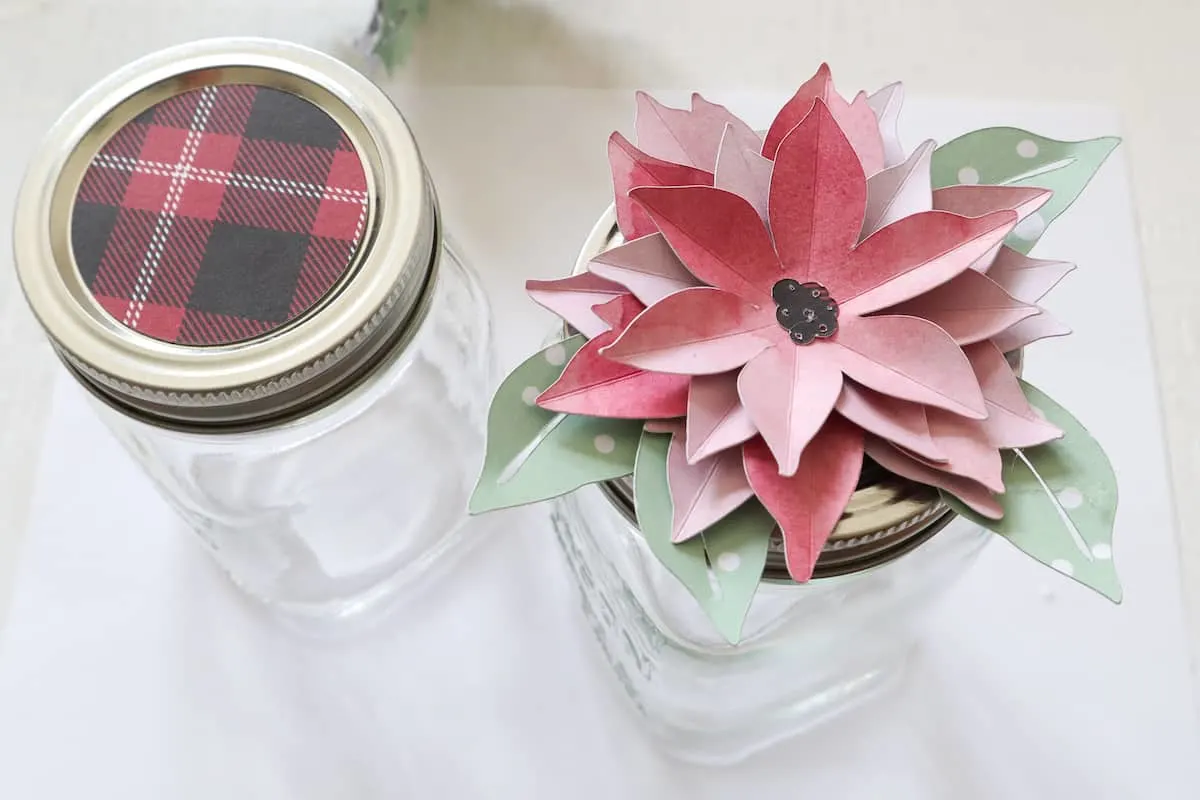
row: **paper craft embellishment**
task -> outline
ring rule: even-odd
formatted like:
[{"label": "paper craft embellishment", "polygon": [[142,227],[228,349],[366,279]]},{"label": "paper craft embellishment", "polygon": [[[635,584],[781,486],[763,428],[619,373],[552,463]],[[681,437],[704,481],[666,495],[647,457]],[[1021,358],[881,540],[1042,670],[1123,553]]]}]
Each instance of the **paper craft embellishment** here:
[{"label": "paper craft embellishment", "polygon": [[[780,111],[763,135],[722,107],[694,94],[690,109],[667,108],[641,92],[637,97],[636,145],[615,132],[609,142],[617,219],[624,243],[594,258],[585,274],[527,284],[531,296],[579,333],[526,360],[500,387],[492,404],[487,460],[472,502],[472,512],[548,499],[590,483],[633,474],[638,525],[654,553],[689,589],[732,643],[760,579],[769,537],[779,529],[791,578],[805,582],[856,486],[865,458],[906,479],[938,488],[952,507],[1045,563],[1119,602],[1120,591],[1110,554],[1116,499],[1115,475],[1101,448],[1066,410],[1018,377],[1005,354],[1070,331],[1037,304],[1074,266],[1026,256],[1048,225],[1071,204],[1118,142],[1112,138],[1062,143],[1011,127],[974,131],[940,146],[929,140],[907,152],[897,137],[900,84],[846,101],[824,65]],[[713,592],[706,552],[740,554],[740,569],[718,574],[723,591]]]}]

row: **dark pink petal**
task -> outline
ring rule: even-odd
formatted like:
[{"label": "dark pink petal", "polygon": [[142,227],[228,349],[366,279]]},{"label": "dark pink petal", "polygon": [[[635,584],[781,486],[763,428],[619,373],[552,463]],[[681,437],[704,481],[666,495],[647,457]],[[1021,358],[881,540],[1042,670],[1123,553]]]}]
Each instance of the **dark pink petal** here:
[{"label": "dark pink petal", "polygon": [[946,283],[920,296],[888,309],[887,313],[911,316],[929,320],[943,329],[961,346],[985,340],[1040,312],[1036,306],[1024,304],[1014,298],[983,273],[967,269]]},{"label": "dark pink petal", "polygon": [[738,378],[739,396],[751,419],[777,460],[779,473],[786,476],[795,474],[806,446],[826,421],[841,391],[842,372],[837,362],[837,347],[820,341],[810,346],[802,346],[784,340],[760,353],[743,368]]},{"label": "dark pink petal", "polygon": [[794,580],[804,582],[812,577],[813,569],[823,547],[839,521],[856,487],[862,469],[863,437],[861,430],[836,417],[831,417],[807,448],[794,476],[787,477],[779,475],[774,456],[760,437],[752,440],[743,447],[746,475],[756,495],[774,518],[782,533],[788,570]]},{"label": "dark pink petal", "polygon": [[1042,309],[1041,313],[1020,322],[992,338],[992,342],[1004,352],[1012,352],[1042,339],[1070,335],[1071,329]]},{"label": "dark pink petal", "polygon": [[656,228],[647,216],[630,198],[630,193],[635,187],[652,186],[672,186],[711,185],[713,178],[711,173],[688,166],[676,164],[651,157],[636,148],[618,132],[610,137],[608,151],[614,186],[615,201],[618,226],[627,241],[656,232]]},{"label": "dark pink petal", "polygon": [[1039,301],[1070,272],[1075,269],[1075,265],[1071,263],[1030,258],[1008,247],[1001,247],[987,274],[993,280],[1014,297],[1024,302],[1035,303]]},{"label": "dark pink petal", "polygon": [[884,395],[848,381],[843,384],[835,409],[849,421],[869,432],[894,443],[926,459],[933,461],[943,461],[946,457],[938,448],[931,436],[924,406]]},{"label": "dark pink petal", "polygon": [[687,420],[686,455],[689,463],[695,463],[716,453],[744,442],[753,436],[757,431],[747,411],[742,404],[738,393],[736,372],[693,377],[689,390]]},{"label": "dark pink petal", "polygon": [[1003,517],[1003,509],[990,491],[978,483],[969,479],[939,471],[908,456],[886,442],[868,436],[865,447],[866,455],[886,470],[902,478],[944,490],[960,500],[969,507],[988,518],[997,519]]},{"label": "dark pink petal", "polygon": [[999,448],[1016,448],[1036,446],[1060,438],[1064,434],[1061,430],[1041,417],[1028,402],[1010,365],[999,348],[991,342],[981,342],[963,349],[980,383],[989,415],[982,423],[992,445]]},{"label": "dark pink petal", "polygon": [[709,287],[699,287],[676,292],[646,309],[603,354],[608,359],[648,370],[685,375],[703,375],[724,372],[740,367],[769,345],[769,335],[780,328],[772,312],[754,306],[733,294]]},{"label": "dark pink petal", "polygon": [[714,170],[719,145],[726,125],[734,125],[750,146],[757,148],[761,142],[748,126],[722,106],[708,102],[694,94],[691,111],[666,107],[645,92],[637,92],[636,128],[638,146],[645,152],[660,159],[694,167],[710,172]]},{"label": "dark pink petal", "polygon": [[923,143],[903,162],[872,175],[867,181],[867,197],[865,215],[860,238],[864,238],[886,226],[905,217],[932,210],[931,159],[935,144],[931,139]]},{"label": "dark pink petal", "polygon": [[667,470],[668,484],[673,508],[672,541],[682,542],[700,533],[742,505],[753,493],[746,477],[740,449],[728,450],[694,464],[687,462],[682,435],[674,435],[668,451]]},{"label": "dark pink petal", "polygon": [[588,265],[589,272],[624,286],[646,305],[651,305],[670,294],[699,284],[678,258],[660,233],[653,233],[598,254]]},{"label": "dark pink petal", "polygon": [[987,434],[984,420],[970,420],[938,408],[930,408],[927,413],[930,432],[939,449],[948,457],[946,461],[932,464],[936,469],[976,481],[994,492],[1003,493],[1004,485],[1001,474],[1003,465],[1000,452]]},{"label": "dark pink petal", "polygon": [[942,408],[967,417],[982,419],[986,414],[982,393],[970,364],[960,348],[945,332],[930,322],[913,317],[893,316],[860,317],[843,316],[832,348],[819,341],[811,349],[832,349],[846,375],[857,382],[888,396]]},{"label": "dark pink petal", "polygon": [[717,158],[714,187],[734,193],[750,203],[764,222],[768,219],[768,198],[773,166],[773,162],[758,154],[757,149],[745,149],[731,126],[727,128]]},{"label": "dark pink petal", "polygon": [[543,281],[532,280],[526,281],[526,291],[534,301],[551,311],[589,339],[609,329],[608,325],[593,313],[593,307],[629,293],[625,287],[598,276],[586,273],[560,279]]},{"label": "dark pink petal", "polygon": [[812,277],[826,286],[845,311],[861,315],[894,305],[926,292],[958,275],[999,244],[1015,225],[1016,213],[1011,211],[998,212],[979,218],[966,218],[944,212],[931,211],[904,218],[870,235],[842,261],[825,266]]},{"label": "dark pink petal", "polygon": [[[625,294],[593,307],[593,313],[607,325],[610,331],[617,334],[625,330],[635,317],[645,310],[645,306],[637,298],[630,294]],[[614,340],[616,336],[609,336],[608,341]]]}]

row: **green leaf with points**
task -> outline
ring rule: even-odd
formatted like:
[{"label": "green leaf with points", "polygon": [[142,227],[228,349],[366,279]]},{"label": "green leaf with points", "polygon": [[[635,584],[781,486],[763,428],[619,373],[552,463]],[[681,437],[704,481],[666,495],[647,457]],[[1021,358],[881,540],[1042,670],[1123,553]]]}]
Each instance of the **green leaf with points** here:
[{"label": "green leaf with points", "polygon": [[428,0],[378,0],[375,12],[370,24],[368,34],[373,40],[372,52],[382,61],[389,71],[404,63],[411,51],[417,27],[428,13]]},{"label": "green leaf with points", "polygon": [[561,495],[587,484],[630,475],[633,470],[642,424],[639,420],[606,419],[546,411],[532,401],[560,376],[567,362],[587,340],[582,336],[575,337],[550,345],[518,366],[502,383],[493,399],[489,413],[485,463],[468,507],[472,514],[540,501]]},{"label": "green leaf with points", "polygon": [[1072,204],[1121,140],[1113,136],[1075,142],[1056,141],[1018,128],[998,127],[979,130],[961,136],[936,149],[932,157],[932,176],[934,189],[964,183],[992,185],[1041,187],[1052,190],[1054,194],[1044,206],[1017,226],[1004,243],[1023,254],[1030,251],[1048,225]]},{"label": "green leaf with points", "polygon": [[1006,492],[998,497],[1005,513],[1000,520],[991,520],[977,515],[953,497],[946,496],[947,502],[960,514],[1003,536],[1025,553],[1119,603],[1123,595],[1112,557],[1112,538],[1117,505],[1117,484],[1113,469],[1101,446],[1070,413],[1032,385],[1022,381],[1022,387],[1030,403],[1066,433],[1063,438],[1040,446],[1005,453],[1003,476]]},{"label": "green leaf with points", "polygon": [[669,571],[676,576],[696,599],[724,638],[735,645],[740,638],[742,625],[761,580],[771,533],[775,526],[773,518],[757,500],[752,499],[696,537],[677,544],[671,541],[672,506],[667,477],[667,458],[670,434],[642,433],[634,474],[635,501],[639,526],[651,550]]}]

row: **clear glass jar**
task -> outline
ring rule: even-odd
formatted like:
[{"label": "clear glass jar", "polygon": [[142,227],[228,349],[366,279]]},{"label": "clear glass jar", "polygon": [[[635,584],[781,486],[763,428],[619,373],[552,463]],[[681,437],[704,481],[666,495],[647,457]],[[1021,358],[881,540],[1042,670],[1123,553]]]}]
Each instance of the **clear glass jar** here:
[{"label": "clear glass jar", "polygon": [[923,611],[971,564],[991,534],[958,516],[906,554],[868,569],[804,583],[764,580],[751,604],[739,645],[730,645],[721,637],[690,594],[652,553],[637,529],[603,490],[591,485],[556,501],[553,519],[559,543],[580,590],[583,609],[612,670],[645,724],[667,751],[685,760],[710,764],[731,763],[815,725],[873,696],[898,678],[918,634]]}]

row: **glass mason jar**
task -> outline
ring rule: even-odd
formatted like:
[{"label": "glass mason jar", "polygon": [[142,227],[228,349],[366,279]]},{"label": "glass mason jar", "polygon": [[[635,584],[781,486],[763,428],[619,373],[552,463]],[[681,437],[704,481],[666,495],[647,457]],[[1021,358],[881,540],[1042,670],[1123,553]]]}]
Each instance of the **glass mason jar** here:
[{"label": "glass mason jar", "polygon": [[234,581],[247,592],[282,610],[336,619],[376,606],[460,540],[472,475],[481,456],[492,365],[490,316],[483,290],[444,236],[436,197],[414,141],[401,115],[377,87],[341,62],[302,47],[263,40],[214,40],[185,45],[152,55],[107,78],[67,111],[32,162],[18,204],[15,235],[18,274],[31,305],[69,373],[90,392],[104,420]]}]

